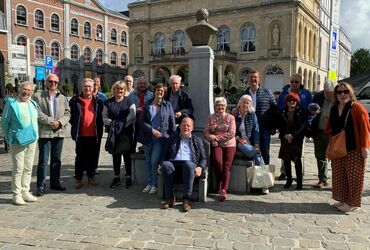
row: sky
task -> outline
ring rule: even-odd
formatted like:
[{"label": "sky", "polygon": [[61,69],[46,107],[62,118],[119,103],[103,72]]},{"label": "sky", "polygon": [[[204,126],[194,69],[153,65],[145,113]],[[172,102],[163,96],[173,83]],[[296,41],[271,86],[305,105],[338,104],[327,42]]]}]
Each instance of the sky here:
[{"label": "sky", "polygon": [[[370,27],[369,29],[370,21],[370,0],[342,0],[341,3],[340,20],[340,24],[352,42],[352,52],[360,48],[365,48],[370,49]],[[108,8],[113,10],[120,11],[127,10],[127,4],[136,1],[134,0],[99,0],[104,6]]]}]

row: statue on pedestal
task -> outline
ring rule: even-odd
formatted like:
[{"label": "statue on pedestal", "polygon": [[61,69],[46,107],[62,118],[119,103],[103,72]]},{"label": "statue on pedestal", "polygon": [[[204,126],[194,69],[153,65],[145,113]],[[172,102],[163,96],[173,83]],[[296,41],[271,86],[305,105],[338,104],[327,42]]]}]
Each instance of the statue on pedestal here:
[{"label": "statue on pedestal", "polygon": [[279,28],[277,24],[275,24],[274,28],[272,30],[272,46],[277,47],[279,46],[280,31]]},{"label": "statue on pedestal", "polygon": [[217,28],[209,24],[208,21],[209,12],[206,9],[202,8],[196,12],[196,16],[197,22],[196,24],[186,29],[186,32],[188,36],[192,43],[192,46],[197,46],[208,45],[210,38],[211,35],[215,35],[217,31]]}]

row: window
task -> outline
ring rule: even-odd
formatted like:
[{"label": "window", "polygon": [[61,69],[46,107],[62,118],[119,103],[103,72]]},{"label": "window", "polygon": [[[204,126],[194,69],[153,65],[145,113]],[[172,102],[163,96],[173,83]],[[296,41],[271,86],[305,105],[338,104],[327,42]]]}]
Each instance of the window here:
[{"label": "window", "polygon": [[121,66],[124,68],[128,67],[127,66],[127,55],[126,54],[122,54],[121,57]]},{"label": "window", "polygon": [[230,32],[228,27],[226,26],[222,26],[218,29],[217,36],[217,49],[220,50],[230,51]]},{"label": "window", "polygon": [[91,49],[88,47],[87,46],[84,50],[84,62],[86,63],[90,63],[91,61]]},{"label": "window", "polygon": [[114,52],[112,52],[111,55],[111,64],[112,66],[116,66],[117,62],[116,64],[117,57],[117,54]]},{"label": "window", "polygon": [[57,42],[53,42],[51,45],[51,55],[53,58],[53,60],[59,61],[60,49],[60,47],[58,43]]},{"label": "window", "polygon": [[117,33],[116,29],[112,29],[111,32],[111,42],[113,43],[117,43]]},{"label": "window", "polygon": [[71,48],[71,60],[78,60],[79,54],[79,50],[77,46],[75,45],[74,44]]},{"label": "window", "polygon": [[96,30],[96,39],[99,40],[103,40],[103,30],[101,25],[97,25]]},{"label": "window", "polygon": [[73,18],[71,21],[71,34],[74,35],[78,35],[78,23],[77,19]]},{"label": "window", "polygon": [[158,33],[155,35],[154,42],[154,54],[156,55],[165,54],[165,37],[163,33]]},{"label": "window", "polygon": [[35,13],[35,27],[38,28],[44,28],[44,15],[42,11],[40,10],[36,10]]},{"label": "window", "polygon": [[21,36],[17,38],[17,45],[26,46],[27,45],[27,41],[26,37],[22,36]]},{"label": "window", "polygon": [[252,52],[256,50],[255,46],[256,44],[256,32],[253,24],[247,24],[242,28],[241,33],[241,51],[244,52]]},{"label": "window", "polygon": [[103,53],[101,49],[98,49],[96,52],[96,64],[98,65],[102,65],[102,63]]},{"label": "window", "polygon": [[89,22],[85,22],[84,25],[84,37],[90,38],[91,36],[91,24]]},{"label": "window", "polygon": [[123,31],[121,35],[121,44],[125,46],[127,45],[127,35],[125,31]]},{"label": "window", "polygon": [[35,54],[35,59],[39,59],[43,60],[44,58],[44,42],[42,40],[38,39],[38,41],[37,39],[34,46]]},{"label": "window", "polygon": [[51,19],[51,29],[52,31],[59,32],[59,16],[56,14],[52,14]]},{"label": "window", "polygon": [[185,35],[183,31],[176,31],[174,35],[173,36],[172,45],[173,49],[173,53],[177,54],[181,54],[185,53]]},{"label": "window", "polygon": [[23,6],[18,6],[16,10],[16,16],[17,24],[26,25],[27,23],[27,12],[25,7]]}]

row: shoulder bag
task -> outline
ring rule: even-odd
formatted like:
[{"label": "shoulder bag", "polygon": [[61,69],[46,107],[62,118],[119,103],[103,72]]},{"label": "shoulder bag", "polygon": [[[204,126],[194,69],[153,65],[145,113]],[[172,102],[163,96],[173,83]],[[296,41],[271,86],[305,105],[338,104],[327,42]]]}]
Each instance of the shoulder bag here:
[{"label": "shoulder bag", "polygon": [[[15,132],[15,136],[20,146],[26,146],[36,141],[37,137],[36,132],[33,125],[32,116],[32,112],[30,106],[30,105],[28,102],[28,107],[30,116],[31,124],[25,127],[21,119],[18,115],[19,114],[19,110],[17,110],[17,114],[20,125],[21,123],[22,129],[19,130]],[[18,104],[15,104],[16,108],[18,109]]]}]

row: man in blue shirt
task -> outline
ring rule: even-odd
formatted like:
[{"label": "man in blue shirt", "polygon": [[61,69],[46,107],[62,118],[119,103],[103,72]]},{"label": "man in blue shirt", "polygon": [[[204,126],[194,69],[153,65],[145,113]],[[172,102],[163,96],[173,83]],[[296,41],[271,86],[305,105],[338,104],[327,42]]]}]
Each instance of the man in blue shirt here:
[{"label": "man in blue shirt", "polygon": [[191,117],[184,117],[180,124],[180,132],[176,133],[172,136],[170,138],[164,150],[163,155],[164,161],[161,162],[162,171],[164,179],[165,189],[165,202],[162,206],[163,210],[174,206],[175,200],[175,196],[173,192],[174,183],[173,182],[173,176],[176,171],[182,171],[183,185],[183,211],[187,213],[191,208],[189,201],[192,194],[192,190],[195,177],[200,176],[206,165],[206,156],[203,142],[201,138],[192,134],[194,123]]}]

